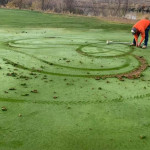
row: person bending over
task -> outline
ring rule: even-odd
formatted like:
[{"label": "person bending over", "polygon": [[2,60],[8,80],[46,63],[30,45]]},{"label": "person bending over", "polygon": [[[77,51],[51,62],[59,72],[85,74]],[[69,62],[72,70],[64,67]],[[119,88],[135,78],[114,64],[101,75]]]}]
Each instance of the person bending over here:
[{"label": "person bending over", "polygon": [[[141,45],[144,39],[144,45],[142,47],[143,49],[147,48],[149,35],[150,24],[150,20],[146,19],[143,19],[139,21],[133,26],[131,31],[134,36],[133,43],[130,45],[133,46],[141,47]],[[139,43],[138,40],[140,34],[141,34],[141,39]]]}]

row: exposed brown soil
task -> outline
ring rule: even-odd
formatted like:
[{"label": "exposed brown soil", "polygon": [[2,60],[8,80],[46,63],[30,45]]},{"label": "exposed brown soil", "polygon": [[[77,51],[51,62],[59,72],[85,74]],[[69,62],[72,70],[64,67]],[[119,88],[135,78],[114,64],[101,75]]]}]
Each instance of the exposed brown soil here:
[{"label": "exposed brown soil", "polygon": [[124,79],[122,78],[135,79],[140,78],[142,73],[149,65],[148,66],[146,59],[145,61],[144,57],[140,56],[135,56],[136,59],[140,62],[140,66],[136,69],[130,72],[126,73],[124,73],[116,75],[105,75],[101,77],[97,76],[99,77],[95,77],[96,80],[100,80],[101,79],[115,77],[122,81],[124,81]]}]

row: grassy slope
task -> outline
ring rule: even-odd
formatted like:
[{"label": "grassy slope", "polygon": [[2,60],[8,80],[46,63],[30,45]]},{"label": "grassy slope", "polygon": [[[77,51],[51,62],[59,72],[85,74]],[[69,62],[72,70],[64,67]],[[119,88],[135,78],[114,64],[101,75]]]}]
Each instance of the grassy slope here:
[{"label": "grassy slope", "polygon": [[[0,9],[0,36],[0,65],[2,68],[0,71],[0,82],[2,86],[0,86],[0,106],[6,106],[9,110],[5,112],[0,111],[0,149],[5,150],[60,150],[124,150],[128,149],[133,150],[148,150],[150,146],[150,133],[149,135],[150,121],[149,116],[150,112],[149,108],[150,104],[149,98],[150,92],[149,68],[143,72],[144,76],[139,79],[133,80],[126,79],[122,82],[115,78],[111,78],[97,81],[91,78],[50,75],[45,76],[44,72],[36,73],[38,75],[31,75],[29,70],[24,70],[6,63],[2,58],[6,58],[14,62],[29,68],[36,67],[34,68],[53,73],[80,74],[87,75],[87,71],[70,69],[64,67],[67,66],[78,68],[79,67],[89,69],[88,73],[93,73],[91,69],[113,67],[122,65],[126,59],[126,57],[111,59],[104,58],[98,59],[94,57],[90,58],[77,54],[75,50],[80,46],[89,43],[95,45],[87,50],[86,46],[84,51],[93,50],[97,47],[103,49],[106,55],[112,54],[116,55],[121,51],[116,51],[121,49],[125,51],[129,49],[127,46],[115,45],[106,46],[104,43],[107,39],[130,41],[132,38],[129,32],[131,25],[119,24],[112,24],[91,18],[60,15],[48,14],[44,14],[36,12]],[[149,64],[149,48],[145,51],[136,48],[133,53],[139,56],[144,56]],[[63,67],[57,66],[50,67],[37,58],[48,60],[54,64],[61,64]],[[130,55],[127,60],[134,66],[137,62]],[[16,72],[18,77],[10,77],[5,74]],[[30,93],[32,89],[37,89],[39,93]],[[27,76],[32,79],[26,80],[20,76]],[[17,91],[11,91],[7,89],[15,87]],[[26,97],[21,95],[28,93],[30,95]],[[72,61],[67,63],[65,58]],[[147,136],[141,140],[140,136]],[[53,100],[54,95],[59,97]],[[25,87],[20,84],[28,84]],[[22,114],[22,117],[18,117],[18,114]],[[107,64],[109,60],[112,64]],[[78,63],[82,60],[83,64]],[[48,40],[44,38],[49,36]],[[115,70],[116,73],[121,70]],[[105,73],[110,73],[113,71],[109,71]],[[3,92],[8,91],[8,93]]]},{"label": "grassy slope", "polygon": [[96,29],[100,29],[98,28],[105,29],[111,29],[118,30],[122,29],[124,30],[128,30],[129,25],[125,24],[108,24],[99,20],[95,19],[95,18],[81,17],[72,16],[64,15],[46,14],[38,12],[30,11],[24,11],[16,10],[12,12],[12,10],[8,10],[2,9],[1,10],[0,19],[1,17],[0,25],[6,27],[22,27],[20,28],[27,27],[44,27],[49,28],[47,27],[62,28],[77,28]]}]

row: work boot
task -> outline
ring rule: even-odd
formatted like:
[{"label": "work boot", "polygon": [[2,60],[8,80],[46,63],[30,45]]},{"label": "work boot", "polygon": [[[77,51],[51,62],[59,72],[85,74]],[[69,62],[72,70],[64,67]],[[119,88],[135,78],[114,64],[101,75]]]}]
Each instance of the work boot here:
[{"label": "work boot", "polygon": [[130,46],[137,46],[133,43],[131,43]]},{"label": "work boot", "polygon": [[148,46],[144,45],[143,44],[142,49],[146,49],[147,47]]}]

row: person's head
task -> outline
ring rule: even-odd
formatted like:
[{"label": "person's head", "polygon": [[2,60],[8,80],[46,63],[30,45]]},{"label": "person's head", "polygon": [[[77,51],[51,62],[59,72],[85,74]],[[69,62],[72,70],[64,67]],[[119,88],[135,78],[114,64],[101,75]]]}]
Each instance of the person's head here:
[{"label": "person's head", "polygon": [[137,32],[137,29],[133,27],[131,30],[131,32],[134,36]]}]

